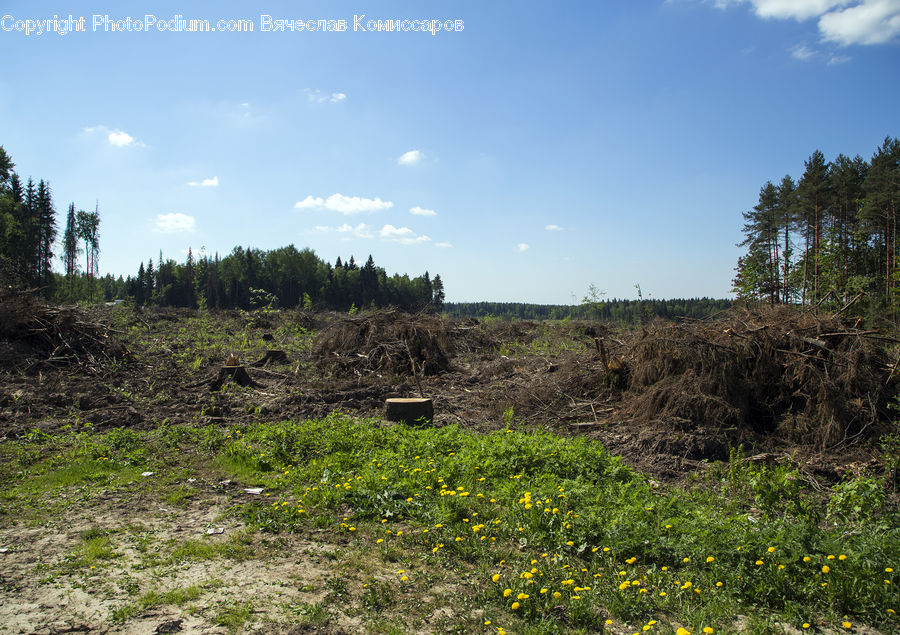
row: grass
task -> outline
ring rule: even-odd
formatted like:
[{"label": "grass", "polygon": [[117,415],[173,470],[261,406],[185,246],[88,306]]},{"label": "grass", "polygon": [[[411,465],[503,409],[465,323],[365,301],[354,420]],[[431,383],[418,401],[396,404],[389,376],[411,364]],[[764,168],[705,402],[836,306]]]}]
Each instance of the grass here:
[{"label": "grass", "polygon": [[[321,420],[250,423],[236,428],[164,426],[144,431],[73,427],[53,436],[37,434],[4,444],[0,513],[6,518],[55,513],[71,504],[86,505],[102,491],[124,498],[132,491],[184,506],[195,504],[194,491],[184,486],[185,476],[198,470],[266,488],[264,495],[240,500],[229,512],[250,527],[222,541],[194,537],[164,544],[146,563],[161,570],[189,562],[253,558],[266,540],[279,552],[279,534],[296,533],[342,546],[317,556],[342,573],[324,582],[324,600],[285,606],[284,611],[311,627],[322,627],[334,617],[332,611],[354,606],[371,632],[392,632],[398,613],[410,626],[426,598],[435,598],[458,615],[444,630],[537,633],[592,631],[675,633],[736,632],[735,615],[747,616],[741,631],[765,633],[787,626],[849,632],[864,624],[886,633],[899,631],[900,516],[884,496],[885,483],[870,475],[844,480],[824,496],[814,491],[801,473],[789,465],[758,465],[735,452],[730,461],[710,467],[685,487],[659,486],[589,439],[560,437],[543,430],[476,434],[456,428],[410,428],[336,415]],[[119,557],[108,530],[98,527],[86,530],[65,563],[69,569],[91,569]],[[121,623],[157,604],[183,606],[200,598],[207,586],[145,590],[136,602],[115,608],[110,618]],[[251,602],[224,602],[203,613],[234,633],[245,627],[256,610]]]},{"label": "grass", "polygon": [[[356,543],[372,544],[389,560],[417,553],[447,566],[459,561],[470,565],[495,624],[541,625],[562,613],[575,628],[601,629],[610,623],[661,629],[681,627],[697,632],[730,630],[735,615],[768,616],[802,629],[804,623],[837,626],[854,622],[889,628],[897,627],[898,596],[894,569],[900,561],[900,517],[872,492],[872,483],[837,486],[829,502],[821,500],[805,487],[803,477],[789,468],[755,466],[738,455],[691,489],[659,489],[596,444],[580,439],[563,439],[543,431],[471,435],[455,428],[409,429],[336,416],[319,422],[287,422],[257,426],[232,439],[221,451],[230,463],[279,481],[279,499],[244,505],[243,517],[264,531],[302,531],[321,510],[353,510],[341,518],[337,527]],[[397,575],[398,584],[423,585],[417,570]],[[856,514],[836,513],[838,507]]]}]

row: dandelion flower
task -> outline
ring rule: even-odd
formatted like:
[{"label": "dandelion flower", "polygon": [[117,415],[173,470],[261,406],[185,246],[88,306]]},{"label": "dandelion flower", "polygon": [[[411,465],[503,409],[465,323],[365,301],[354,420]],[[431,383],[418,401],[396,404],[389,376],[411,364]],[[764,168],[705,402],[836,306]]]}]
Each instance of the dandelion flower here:
[{"label": "dandelion flower", "polygon": [[561,597],[561,593],[559,591],[555,591],[553,594],[553,596],[555,599],[559,599]]},{"label": "dandelion flower", "polygon": [[842,554],[838,556],[838,558],[841,562],[842,561],[846,560],[847,556],[843,554]]},{"label": "dandelion flower", "polygon": [[707,564],[708,563],[710,563],[714,562],[715,558],[713,556],[708,556],[706,559]]},{"label": "dandelion flower", "polygon": [[682,559],[684,563],[688,563],[690,562],[690,558],[689,557],[686,557]]},{"label": "dandelion flower", "polygon": [[894,568],[889,567],[885,568],[885,572],[890,573],[891,573],[895,570],[892,569]]},{"label": "dandelion flower", "polygon": [[760,559],[761,560],[758,560],[754,563],[758,566],[760,566],[764,564],[764,561]]},{"label": "dandelion flower", "polygon": [[511,606],[512,611],[513,610],[517,610],[520,606],[519,602],[513,602]]},{"label": "dandelion flower", "polygon": [[810,562],[811,560],[812,559],[808,556],[804,556],[803,558],[803,562],[806,563]]},{"label": "dandelion flower", "polygon": [[774,553],[775,551],[775,547],[771,546],[766,550],[770,553]]},{"label": "dandelion flower", "polygon": [[712,627],[708,627],[708,626],[703,628],[703,632],[708,635],[715,633],[715,631]]},{"label": "dandelion flower", "polygon": [[808,629],[810,628],[810,624],[808,623],[803,623],[801,628]]},{"label": "dandelion flower", "polygon": [[403,576],[399,579],[403,582],[405,582],[409,580],[408,576]]},{"label": "dandelion flower", "polygon": [[500,574],[494,574],[492,577],[492,581],[496,583],[497,582],[498,582],[500,578]]},{"label": "dandelion flower", "polygon": [[508,597],[512,594],[512,590],[508,588],[504,590],[503,594],[504,598]]},{"label": "dandelion flower", "polygon": [[828,573],[830,572],[830,568],[828,565],[824,565],[822,568],[822,572],[827,574]]},{"label": "dandelion flower", "polygon": [[676,632],[676,635],[692,635],[691,632],[686,629],[682,627],[679,627]]},{"label": "dandelion flower", "polygon": [[841,625],[842,625],[842,627],[846,629],[850,629],[852,626],[852,624],[848,621],[843,621]]}]

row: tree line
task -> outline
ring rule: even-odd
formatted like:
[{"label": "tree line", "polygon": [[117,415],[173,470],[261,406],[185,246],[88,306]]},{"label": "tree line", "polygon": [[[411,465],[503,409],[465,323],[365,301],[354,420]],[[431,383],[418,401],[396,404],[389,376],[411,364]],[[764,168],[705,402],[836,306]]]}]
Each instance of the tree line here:
[{"label": "tree line", "polygon": [[416,277],[398,274],[388,275],[384,268],[376,266],[371,254],[363,266],[359,266],[352,255],[345,263],[339,256],[333,265],[321,259],[309,248],[298,249],[293,245],[267,251],[238,247],[225,257],[204,254],[196,259],[190,249],[183,264],[160,256],[155,265],[152,259],[140,265],[136,275],[112,283],[125,296],[131,297],[138,306],[150,305],[201,308],[260,308],[265,306],[288,308],[323,308],[345,310],[393,306],[406,311],[441,310],[445,295],[440,275],[431,276],[428,272]]},{"label": "tree line", "polygon": [[448,302],[444,304],[444,313],[453,317],[497,317],[505,319],[547,320],[565,320],[569,319],[596,320],[630,325],[643,323],[657,317],[667,319],[690,318],[704,318],[732,306],[731,300],[706,298],[684,299],[643,299],[637,300],[617,299],[586,301],[579,305],[562,305],[509,302]]},{"label": "tree line", "polygon": [[804,172],[798,181],[787,174],[776,184],[768,180],[760,190],[757,204],[743,215],[746,252],[738,261],[732,287],[738,298],[775,304],[794,303],[813,305],[823,302],[848,303],[857,298],[873,312],[896,315],[900,304],[897,263],[897,206],[900,199],[900,139],[887,137],[868,161],[858,155],[852,158],[841,153],[829,163],[818,149],[804,163]]},{"label": "tree line", "polygon": [[[97,207],[94,212],[76,211],[73,203],[69,205],[64,233],[60,245],[56,244],[57,234],[56,212],[49,182],[43,179],[36,183],[30,176],[24,183],[15,169],[15,164],[4,148],[0,145],[0,266],[6,274],[23,285],[37,289],[45,297],[65,301],[92,298],[94,293],[94,276],[98,270],[100,216]],[[53,271],[53,261],[56,249],[60,250],[64,273],[60,275]],[[78,259],[81,253],[86,253],[85,276],[79,276],[80,269]]]},{"label": "tree line", "polygon": [[[73,202],[68,205],[64,230],[59,241],[55,208],[48,180],[28,178],[24,184],[6,150],[0,145],[0,273],[17,284],[37,290],[43,297],[60,302],[131,299],[139,306],[250,308],[263,306],[332,308],[338,310],[390,306],[410,311],[441,309],[446,294],[439,274],[432,278],[427,271],[422,276],[390,275],[375,264],[372,256],[360,267],[352,255],[345,263],[339,258],[332,266],[307,248],[299,250],[292,245],[268,251],[238,247],[225,257],[205,255],[195,258],[190,249],[183,264],[171,259],[143,262],[134,276],[99,276],[100,232],[99,203],[93,212],[77,210]],[[58,256],[63,273],[53,271],[54,258]]]}]

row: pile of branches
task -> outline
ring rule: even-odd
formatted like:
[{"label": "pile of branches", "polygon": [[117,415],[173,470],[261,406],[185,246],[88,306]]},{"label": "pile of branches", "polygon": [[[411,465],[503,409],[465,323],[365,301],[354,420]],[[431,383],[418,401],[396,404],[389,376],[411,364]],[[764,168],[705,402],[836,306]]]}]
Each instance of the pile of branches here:
[{"label": "pile of branches", "polygon": [[320,331],[313,343],[312,354],[321,363],[334,366],[340,372],[360,375],[367,372],[386,373],[403,376],[434,375],[448,371],[453,353],[451,342],[445,323],[440,317],[421,314],[412,315],[389,309],[362,316],[345,316]]},{"label": "pile of branches", "polygon": [[77,364],[86,367],[98,367],[105,361],[124,356],[124,348],[110,336],[109,329],[104,325],[89,320],[82,310],[75,307],[59,307],[47,304],[37,299],[30,292],[10,287],[0,289],[0,364],[7,369],[16,369],[32,372],[44,367],[63,367]]},{"label": "pile of branches", "polygon": [[860,330],[839,315],[819,316],[788,307],[752,311],[734,309],[713,320],[675,324],[659,321],[648,326],[627,344],[625,358],[628,390],[623,405],[626,413],[639,420],[670,420],[684,425],[703,424],[767,434],[775,433],[788,440],[826,450],[876,437],[885,431],[890,418],[886,405],[897,392],[896,369],[886,355],[884,341],[886,337],[874,331]]}]

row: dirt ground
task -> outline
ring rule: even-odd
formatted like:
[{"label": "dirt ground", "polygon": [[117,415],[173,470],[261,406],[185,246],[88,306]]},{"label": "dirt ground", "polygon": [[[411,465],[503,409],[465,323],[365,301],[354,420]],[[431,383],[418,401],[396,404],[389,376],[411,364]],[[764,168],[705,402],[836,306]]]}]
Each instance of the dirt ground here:
[{"label": "dirt ground", "polygon": [[[713,416],[671,409],[672,399],[648,414],[645,402],[655,388],[627,388],[628,377],[608,372],[606,365],[634,354],[641,332],[588,323],[549,324],[533,322],[451,321],[425,316],[401,317],[387,311],[372,318],[349,318],[343,315],[287,312],[263,316],[225,311],[208,317],[212,334],[203,341],[191,335],[197,328],[196,312],[169,310],[136,312],[116,307],[91,314],[92,323],[111,325],[108,337],[122,348],[115,359],[97,359],[61,366],[39,363],[45,353],[23,342],[0,342],[0,438],[14,438],[34,428],[50,431],[75,419],[98,427],[153,427],[164,421],[175,424],[239,423],[290,418],[322,417],[335,410],[361,415],[383,415],[386,397],[428,396],[434,400],[434,426],[454,424],[469,430],[546,427],[565,435],[574,434],[595,438],[635,468],[672,481],[712,461],[727,460],[732,449],[742,445],[744,455],[795,461],[809,477],[833,482],[849,470],[879,469],[878,430],[891,416],[883,405],[873,406],[861,434],[840,433],[835,442],[820,442],[814,434],[799,438],[796,429],[817,431],[820,424],[798,415],[792,403],[781,419],[791,426],[755,425],[752,412],[743,419],[730,416],[734,408],[715,392],[684,383],[672,386],[657,381],[671,396],[683,393],[686,402],[710,401]],[[218,372],[231,352],[239,355],[254,384],[249,388],[212,390]],[[380,332],[365,320],[385,325],[404,320],[418,329],[415,334]],[[359,341],[341,350],[328,331],[349,329]],[[285,351],[285,359],[254,368],[249,362],[264,359],[267,350]],[[876,386],[888,375],[885,361],[853,362],[880,366]],[[852,399],[868,409],[871,393]],[[692,377],[694,370],[673,369],[671,375]],[[889,388],[875,398],[888,402]],[[669,338],[671,333],[659,330],[652,335]],[[601,356],[597,339],[605,341]]]},{"label": "dirt ground", "polygon": [[[189,425],[250,425],[256,421],[322,417],[334,411],[381,416],[386,398],[424,395],[434,399],[434,426],[456,425],[475,432],[504,428],[550,428],[563,435],[583,435],[600,441],[629,465],[662,481],[678,482],[743,445],[744,456],[794,463],[813,483],[834,484],[844,473],[885,472],[875,431],[887,420],[881,404],[871,405],[872,418],[832,443],[804,442],[784,421],[810,422],[797,415],[797,400],[787,405],[779,424],[754,425],[739,417],[706,420],[672,408],[675,400],[666,400],[660,417],[644,413],[635,379],[643,343],[681,342],[671,326],[644,327],[643,332],[593,324],[446,320],[430,316],[402,316],[388,312],[366,316],[285,312],[268,314],[143,311],[112,307],[85,313],[46,316],[42,340],[25,327],[0,339],[0,440],[17,439],[35,429],[51,433],[65,426],[154,428],[163,423]],[[207,472],[171,484],[190,489],[189,504],[168,504],[145,478],[128,487],[129,496],[101,495],[74,513],[34,526],[20,522],[0,522],[0,631],[14,633],[118,632],[127,633],[230,633],[229,615],[253,611],[253,633],[360,632],[360,600],[368,584],[391,576],[385,563],[371,563],[348,590],[327,587],[348,558],[363,558],[337,536],[315,534],[268,538],[249,532],[227,509],[251,495]],[[67,565],[82,550],[86,535],[108,538],[112,562],[95,575]],[[478,624],[479,614],[447,615],[438,603],[417,609],[416,632],[444,632],[449,625]],[[200,539],[221,546],[228,557],[154,560],[153,552],[171,553],[173,545]],[[188,588],[188,610],[144,599],[144,608],[130,617],[128,609],[149,586],[164,592]],[[253,383],[246,387],[216,381],[229,355],[235,355]],[[876,365],[880,382],[890,369],[883,359],[870,360],[848,345],[858,364]],[[816,356],[823,337],[801,336],[814,342],[796,356]],[[733,412],[713,386],[703,398]],[[444,583],[457,595],[475,591],[456,587],[449,575]],[[816,365],[829,372],[832,357],[819,356]],[[705,334],[710,350],[728,347]],[[670,389],[690,396],[693,383]],[[317,615],[315,608],[330,598],[329,611]],[[674,374],[691,376],[699,371],[675,367]],[[700,324],[700,334],[724,329]],[[893,395],[885,392],[869,399],[887,401]],[[69,319],[66,332],[53,319]],[[840,349],[829,340],[827,353]],[[268,361],[268,351],[284,352]],[[859,397],[860,412],[870,405]],[[123,621],[109,620],[119,610]]]}]

